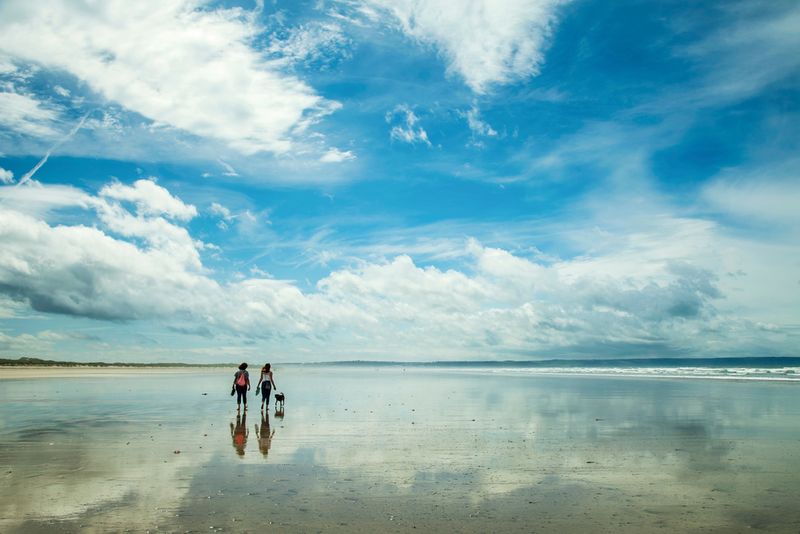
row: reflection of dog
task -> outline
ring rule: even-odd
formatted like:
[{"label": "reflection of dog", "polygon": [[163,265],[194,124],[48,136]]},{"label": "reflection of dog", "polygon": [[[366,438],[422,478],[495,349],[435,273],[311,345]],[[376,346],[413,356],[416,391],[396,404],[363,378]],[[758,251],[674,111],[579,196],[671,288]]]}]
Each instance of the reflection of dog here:
[{"label": "reflection of dog", "polygon": [[285,399],[285,395],[281,392],[282,393],[277,393],[275,394],[276,408],[278,408],[279,403],[281,410],[283,407]]}]

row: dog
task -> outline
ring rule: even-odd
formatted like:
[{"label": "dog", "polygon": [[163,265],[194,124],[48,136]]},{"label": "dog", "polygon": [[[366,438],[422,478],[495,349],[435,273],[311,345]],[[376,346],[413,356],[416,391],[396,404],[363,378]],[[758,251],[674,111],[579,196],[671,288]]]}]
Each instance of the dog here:
[{"label": "dog", "polygon": [[278,404],[280,404],[280,409],[282,410],[284,405],[285,397],[284,393],[280,392],[282,393],[276,393],[275,395],[276,409],[278,408]]}]

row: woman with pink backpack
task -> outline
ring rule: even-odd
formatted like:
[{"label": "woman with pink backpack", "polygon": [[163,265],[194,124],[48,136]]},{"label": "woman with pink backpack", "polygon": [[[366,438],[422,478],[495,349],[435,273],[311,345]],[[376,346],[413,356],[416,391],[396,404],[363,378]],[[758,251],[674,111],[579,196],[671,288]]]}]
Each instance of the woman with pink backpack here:
[{"label": "woman with pink backpack", "polygon": [[234,374],[233,388],[235,389],[237,398],[237,412],[241,407],[242,401],[244,404],[244,409],[247,410],[247,400],[246,393],[250,388],[249,374],[247,370],[248,364],[243,362],[243,363],[239,365],[239,370]]}]

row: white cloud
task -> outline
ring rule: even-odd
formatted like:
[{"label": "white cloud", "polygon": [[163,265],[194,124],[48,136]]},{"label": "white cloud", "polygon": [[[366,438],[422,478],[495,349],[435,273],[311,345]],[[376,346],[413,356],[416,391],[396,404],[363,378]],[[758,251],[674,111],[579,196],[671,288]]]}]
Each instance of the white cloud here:
[{"label": "white cloud", "polygon": [[191,300],[192,294],[208,281],[191,272],[181,258],[161,249],[141,250],[133,244],[112,238],[97,229],[80,226],[52,226],[21,213],[3,210],[0,214],[3,223],[0,238],[9,252],[0,261],[0,280],[9,290],[10,296],[28,301],[33,308],[39,311],[109,319],[123,319],[142,318],[178,312],[184,305],[172,299],[180,298]]},{"label": "white cloud", "polygon": [[57,112],[30,96],[13,92],[0,92],[0,127],[25,135],[50,138],[56,135],[56,131],[53,126],[58,117]]},{"label": "white cloud", "polygon": [[389,132],[392,139],[412,144],[417,143],[422,143],[430,147],[431,145],[426,131],[419,124],[419,119],[410,107],[406,105],[397,105],[393,111],[386,114],[385,119],[387,123],[394,124]]},{"label": "white cloud", "polygon": [[325,152],[320,159],[321,162],[330,163],[337,163],[356,159],[355,153],[354,155],[352,151],[341,151],[334,147]]},{"label": "white cloud", "polygon": [[34,62],[49,68],[62,69],[76,76],[106,98],[159,123],[167,124],[198,136],[221,140],[245,155],[265,151],[282,154],[291,148],[292,138],[321,116],[337,108],[338,104],[322,98],[297,77],[282,72],[277,65],[263,58],[251,45],[261,30],[248,12],[238,9],[211,9],[201,0],[149,0],[133,3],[118,0],[90,6],[58,0],[31,3],[14,0],[0,6],[0,51],[17,60]]},{"label": "white cloud", "polygon": [[217,161],[224,169],[223,176],[234,177],[239,176],[238,172],[229,164],[221,159],[218,158]]},{"label": "white cloud", "polygon": [[131,186],[127,186],[119,182],[104,186],[100,191],[99,196],[122,201],[134,202],[138,214],[152,216],[162,215],[184,221],[188,221],[197,215],[197,211],[194,206],[185,204],[179,199],[173,196],[164,188],[158,185],[151,179],[139,179]]},{"label": "white cloud", "polygon": [[226,207],[216,202],[212,202],[210,209],[210,213],[221,216],[224,219],[228,221],[232,219],[233,217],[230,210]]},{"label": "white cloud", "polygon": [[237,222],[240,230],[245,233],[260,232],[262,228],[259,223],[270,225],[271,223],[266,217],[267,212],[262,212],[263,219],[260,221],[258,217],[246,209],[237,213],[233,213],[229,208],[216,202],[212,202],[209,209],[210,214],[221,217],[216,226],[224,231],[228,229],[233,222]]},{"label": "white cloud", "polygon": [[63,97],[67,98],[71,96],[71,92],[67,89],[59,85],[57,85],[53,87],[54,92]]},{"label": "white cloud", "polygon": [[12,74],[17,71],[17,67],[6,57],[0,56],[0,74]]},{"label": "white cloud", "polygon": [[[763,4],[742,2],[730,10],[734,20],[698,43],[694,43],[685,49],[688,56],[701,61],[707,66],[708,75],[704,81],[704,86],[692,95],[699,104],[716,105],[728,103],[751,96],[771,83],[788,76],[796,75],[800,69],[800,59],[796,52],[800,44],[800,33],[796,30],[800,24],[800,6],[793,2],[770,4],[766,10]],[[748,72],[747,76],[742,76],[741,72]]]},{"label": "white cloud", "polygon": [[346,50],[350,40],[345,36],[341,27],[335,23],[312,23],[295,28],[281,38],[273,37],[267,49],[271,53],[289,63],[308,62],[318,62],[327,63],[346,54]]},{"label": "white cloud", "polygon": [[704,34],[701,39],[672,50],[683,59],[697,64],[692,69],[702,75],[677,87],[667,87],[664,96],[647,100],[635,108],[638,112],[672,115],[702,108],[713,108],[723,106],[748,99],[781,80],[790,80],[800,72],[800,57],[796,52],[800,44],[800,34],[796,30],[800,22],[800,4],[789,2],[731,2],[720,12],[722,23],[717,30]]},{"label": "white cloud", "polygon": [[476,136],[495,137],[498,135],[497,131],[492,128],[490,124],[480,119],[480,111],[474,106],[464,114],[467,120],[470,129]]},{"label": "white cloud", "polygon": [[565,2],[561,0],[467,0],[459,2],[444,0],[431,0],[424,2],[409,0],[365,0],[368,4],[391,14],[408,36],[421,42],[435,45],[448,62],[448,70],[462,77],[470,88],[478,93],[485,93],[492,84],[505,84],[536,75],[544,59],[544,53],[556,19],[557,7]]},{"label": "white cloud", "polygon": [[43,186],[35,180],[30,180],[26,185],[18,187],[0,187],[0,202],[8,206],[13,206],[15,210],[40,218],[46,218],[50,212],[67,207],[78,207],[87,209],[93,201],[92,197],[81,190],[70,186],[56,185]]},{"label": "white cloud", "polygon": [[750,220],[762,223],[793,225],[800,228],[800,184],[796,176],[790,179],[778,179],[768,176],[755,176],[751,177],[723,177],[708,184],[703,191],[703,198],[714,208],[742,220]]},{"label": "white cloud", "polygon": [[10,184],[14,182],[14,173],[11,171],[0,167],[0,183],[5,184]]},{"label": "white cloud", "polygon": [[[324,358],[369,349],[377,355],[416,358],[579,355],[700,354],[722,354],[759,344],[766,350],[785,354],[796,340],[786,326],[798,290],[786,286],[795,272],[791,266],[800,258],[786,247],[771,250],[722,234],[719,227],[704,220],[658,215],[652,205],[641,212],[616,209],[613,219],[597,213],[602,225],[596,232],[560,230],[562,238],[585,253],[570,259],[533,260],[471,239],[460,245],[458,268],[446,269],[420,264],[404,253],[335,270],[320,279],[312,291],[303,291],[295,282],[273,279],[254,269],[233,283],[216,282],[200,259],[207,246],[193,239],[181,222],[192,211],[165,189],[137,182],[130,186],[110,183],[98,196],[40,185],[0,188],[0,198],[16,200],[0,204],[0,291],[40,312],[118,320],[159,319],[179,320],[185,326],[281,340],[287,347],[309,349]],[[46,223],[39,206],[20,201],[26,196],[52,198],[50,205],[83,207],[97,213],[95,227]],[[769,295],[766,307],[781,314],[768,318],[753,307],[760,293]],[[225,206],[212,204],[211,211],[226,220],[235,217]],[[748,273],[733,280],[724,273],[741,268]],[[771,259],[769,266],[752,258],[754,252]],[[780,278],[765,294],[764,279]],[[778,261],[787,265],[784,270],[771,267]]]}]

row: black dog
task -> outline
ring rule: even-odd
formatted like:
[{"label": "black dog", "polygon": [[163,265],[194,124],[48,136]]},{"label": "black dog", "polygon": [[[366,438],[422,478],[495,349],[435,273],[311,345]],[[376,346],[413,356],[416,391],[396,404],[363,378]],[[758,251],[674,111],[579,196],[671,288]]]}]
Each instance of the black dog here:
[{"label": "black dog", "polygon": [[282,393],[275,393],[276,409],[279,402],[280,403],[280,407],[282,410],[284,403],[285,399],[285,395],[281,392]]}]

